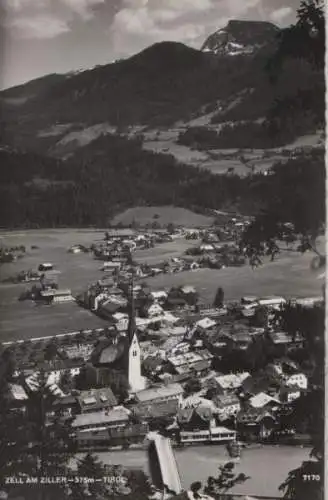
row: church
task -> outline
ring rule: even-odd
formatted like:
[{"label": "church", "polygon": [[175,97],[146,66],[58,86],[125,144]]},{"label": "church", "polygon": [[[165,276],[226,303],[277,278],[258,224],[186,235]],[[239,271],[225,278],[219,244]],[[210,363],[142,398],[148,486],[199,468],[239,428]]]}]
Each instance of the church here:
[{"label": "church", "polygon": [[128,381],[131,394],[135,393],[146,388],[146,380],[141,374],[141,351],[137,335],[135,317],[136,317],[133,292],[133,281],[129,288],[128,300],[129,316],[128,328],[126,332],[117,333],[113,338],[102,341],[97,345],[91,356],[91,360],[94,366],[98,368],[109,368],[124,373]]}]

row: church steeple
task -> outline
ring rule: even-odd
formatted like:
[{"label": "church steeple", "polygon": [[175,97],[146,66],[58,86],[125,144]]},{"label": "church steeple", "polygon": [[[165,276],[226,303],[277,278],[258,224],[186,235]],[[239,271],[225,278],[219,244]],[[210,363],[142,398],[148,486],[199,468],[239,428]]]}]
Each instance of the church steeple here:
[{"label": "church steeple", "polygon": [[135,305],[134,294],[133,290],[134,286],[134,279],[132,275],[132,277],[129,285],[128,294],[128,312],[129,316],[128,329],[127,334],[129,342],[129,347],[131,344],[136,331],[136,324]]},{"label": "church steeple", "polygon": [[128,310],[129,318],[127,336],[126,363],[126,372],[128,379],[131,393],[144,389],[145,385],[145,381],[141,375],[141,352],[136,332],[136,320],[135,305],[133,289],[134,281],[132,276],[129,286],[128,293]]}]

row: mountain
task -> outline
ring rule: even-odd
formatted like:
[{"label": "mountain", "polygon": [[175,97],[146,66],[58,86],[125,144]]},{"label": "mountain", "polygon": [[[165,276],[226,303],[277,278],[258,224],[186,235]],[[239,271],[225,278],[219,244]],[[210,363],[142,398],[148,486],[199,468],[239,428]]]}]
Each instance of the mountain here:
[{"label": "mountain", "polygon": [[275,39],[280,32],[280,29],[270,22],[254,21],[247,21],[231,20],[225,28],[221,29],[210,35],[204,43],[201,49],[202,51],[222,56],[227,56],[246,55],[253,54],[260,49],[273,43]]},{"label": "mountain", "polygon": [[0,97],[2,120],[5,124],[3,141],[18,147],[29,148],[47,152],[51,146],[65,135],[48,134],[47,139],[43,132],[55,126],[70,127],[70,132],[82,125],[87,127],[105,123],[113,126],[124,127],[140,125],[151,127],[172,126],[179,120],[188,120],[202,113],[202,107],[211,105],[215,108],[218,102],[225,102],[246,88],[255,88],[265,76],[263,69],[264,63],[262,57],[247,58],[240,56],[233,58],[219,58],[176,42],[161,42],[128,59],[89,70],[73,75],[51,79],[51,85],[46,77],[33,85],[29,84],[1,92]]}]

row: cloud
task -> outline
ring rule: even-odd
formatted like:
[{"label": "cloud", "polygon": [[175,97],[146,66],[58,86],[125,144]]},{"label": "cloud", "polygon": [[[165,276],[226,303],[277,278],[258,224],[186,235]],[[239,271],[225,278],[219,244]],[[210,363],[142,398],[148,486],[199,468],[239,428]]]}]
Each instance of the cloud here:
[{"label": "cloud", "polygon": [[229,19],[243,16],[251,9],[257,8],[261,10],[261,0],[122,0],[122,9],[117,12],[109,29],[111,44],[115,52],[120,58],[140,50],[153,43],[165,40],[180,41],[199,48],[209,34],[224,26]]},{"label": "cloud", "polygon": [[19,38],[36,39],[50,39],[69,31],[69,27],[66,22],[51,16],[44,15],[40,15],[29,18],[24,18],[24,17],[16,19],[11,23],[11,27],[16,33]]},{"label": "cloud", "polygon": [[275,22],[278,23],[279,23],[285,19],[288,16],[292,14],[293,10],[291,7],[289,7],[285,6],[287,7],[282,7],[274,11],[270,14],[270,19]]},{"label": "cloud", "polygon": [[91,20],[94,16],[94,8],[99,5],[104,4],[107,0],[3,0],[6,14],[5,23],[5,28],[16,37],[23,38],[53,38],[70,30],[72,21],[77,20],[84,22]]},{"label": "cloud", "polygon": [[97,6],[105,3],[105,0],[61,0],[64,6],[66,7],[74,13],[80,16],[84,20],[88,20],[92,19],[94,15],[93,8]]}]

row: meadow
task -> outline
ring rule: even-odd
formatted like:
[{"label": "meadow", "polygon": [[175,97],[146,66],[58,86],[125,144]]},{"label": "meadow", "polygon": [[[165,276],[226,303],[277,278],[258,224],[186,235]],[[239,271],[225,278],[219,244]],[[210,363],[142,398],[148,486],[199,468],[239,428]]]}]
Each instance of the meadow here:
[{"label": "meadow", "polygon": [[[101,278],[103,274],[100,270],[101,262],[94,259],[91,254],[72,254],[67,251],[72,244],[82,244],[87,246],[104,238],[104,230],[88,230],[68,229],[66,230],[37,230],[0,233],[0,243],[8,246],[25,245],[27,251],[25,257],[11,264],[5,264],[0,267],[0,338],[3,342],[18,339],[46,336],[78,330],[102,327],[107,323],[79,306],[74,302],[44,306],[37,306],[31,301],[19,302],[18,297],[30,284],[8,284],[3,281],[23,270],[36,269],[41,262],[52,262],[59,271],[59,288],[70,288],[75,295],[86,289],[89,284]],[[266,262],[263,266],[253,270],[248,266],[218,270],[202,269],[195,271],[161,275],[145,280],[155,289],[169,288],[174,285],[190,284],[197,288],[202,302],[212,303],[217,287],[223,287],[226,300],[236,300],[245,295],[270,295],[275,294],[291,297],[317,296],[321,294],[323,281],[309,268],[313,255],[309,253],[302,255],[290,252],[283,255],[275,262]],[[181,255],[186,249],[198,242],[179,239],[178,240],[158,245],[154,249],[138,250],[134,256],[135,260],[155,265],[161,261]],[[31,249],[32,245],[39,248]]]}]

